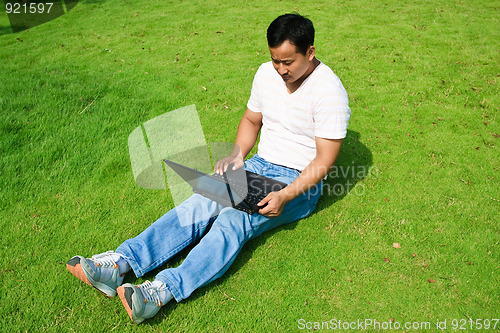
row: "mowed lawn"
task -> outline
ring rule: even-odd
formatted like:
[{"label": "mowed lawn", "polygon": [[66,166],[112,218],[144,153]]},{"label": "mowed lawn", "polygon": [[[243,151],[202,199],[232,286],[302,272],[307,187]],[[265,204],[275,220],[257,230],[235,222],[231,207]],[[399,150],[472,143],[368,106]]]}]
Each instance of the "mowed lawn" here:
[{"label": "mowed lawn", "polygon": [[[496,1],[284,1],[148,1],[86,0],[56,20],[13,34],[5,10],[0,11],[0,242],[0,332],[129,332],[284,332],[308,330],[352,331],[421,331],[500,330],[499,193],[499,160],[500,3]],[[187,300],[166,305],[154,319],[134,326],[118,298],[108,299],[75,278],[66,270],[65,262],[75,254],[87,256],[116,248],[123,241],[139,233],[174,205],[169,191],[140,189],[135,183],[128,150],[128,135],[144,122],[180,107],[195,104],[207,142],[232,142],[250,92],[253,76],[260,64],[270,60],[264,35],[268,25],[277,15],[294,11],[307,16],[315,23],[317,57],[332,68],[342,80],[350,98],[352,117],[337,168],[328,180],[316,212],[308,218],[267,233],[249,242],[225,276],[196,292]],[[164,267],[177,267],[185,257],[187,248]],[[153,278],[157,270],[138,280],[129,274],[125,281],[136,283]]]}]

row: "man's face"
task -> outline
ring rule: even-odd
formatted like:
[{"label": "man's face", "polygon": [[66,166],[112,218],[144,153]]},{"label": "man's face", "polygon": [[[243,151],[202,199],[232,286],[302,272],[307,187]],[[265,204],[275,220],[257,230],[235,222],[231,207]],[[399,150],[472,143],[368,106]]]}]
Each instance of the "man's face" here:
[{"label": "man's face", "polygon": [[310,46],[305,55],[297,51],[296,46],[285,40],[280,46],[273,48],[269,48],[271,55],[273,66],[287,84],[295,82],[305,76],[309,75],[312,68],[314,68],[312,62],[314,58],[315,51],[314,46]]}]

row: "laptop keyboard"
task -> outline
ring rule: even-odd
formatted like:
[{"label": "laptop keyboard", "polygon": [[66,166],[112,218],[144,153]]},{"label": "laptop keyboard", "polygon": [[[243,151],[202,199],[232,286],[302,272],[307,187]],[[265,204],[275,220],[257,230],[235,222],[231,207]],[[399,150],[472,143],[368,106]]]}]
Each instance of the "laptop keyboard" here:
[{"label": "laptop keyboard", "polygon": [[[267,182],[267,178],[263,176],[249,172],[247,172],[247,182],[244,182],[230,178],[228,179],[230,187],[234,198],[234,195],[241,196],[245,201],[247,203],[251,205],[256,205],[265,197],[267,192],[265,189],[271,187]],[[225,176],[214,173],[213,176],[221,180],[221,181],[226,182]],[[284,183],[282,187],[287,186]]]},{"label": "laptop keyboard", "polygon": [[[249,186],[249,184],[243,183],[238,181],[230,180],[229,184],[232,191],[241,196],[246,193],[244,199],[250,203],[255,204],[259,202],[265,197],[265,193],[259,188],[254,186]],[[225,180],[223,176],[219,174],[215,173],[213,176],[225,182]]]}]

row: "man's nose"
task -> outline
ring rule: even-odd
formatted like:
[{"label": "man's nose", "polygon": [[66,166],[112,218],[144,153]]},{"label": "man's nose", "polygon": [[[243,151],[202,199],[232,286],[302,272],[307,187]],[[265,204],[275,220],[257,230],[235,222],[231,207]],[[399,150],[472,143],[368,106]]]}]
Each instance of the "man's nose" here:
[{"label": "man's nose", "polygon": [[288,69],[285,65],[281,64],[279,64],[278,69],[278,73],[281,75],[287,74],[288,73]]}]

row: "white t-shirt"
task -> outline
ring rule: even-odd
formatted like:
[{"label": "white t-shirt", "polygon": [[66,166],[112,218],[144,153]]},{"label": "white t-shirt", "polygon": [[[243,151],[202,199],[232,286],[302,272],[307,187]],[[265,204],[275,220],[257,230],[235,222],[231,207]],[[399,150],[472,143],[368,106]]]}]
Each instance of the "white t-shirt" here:
[{"label": "white t-shirt", "polygon": [[345,137],[351,112],[349,107],[347,94],[340,80],[327,65],[320,63],[296,91],[292,94],[288,93],[286,85],[274,68],[271,61],[260,66],[254,78],[251,94],[247,106],[251,111],[262,113],[263,121],[258,149],[258,155],[268,161],[273,163],[300,170],[304,170],[314,158],[316,153],[315,137],[330,139],[340,139]]}]

